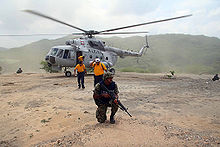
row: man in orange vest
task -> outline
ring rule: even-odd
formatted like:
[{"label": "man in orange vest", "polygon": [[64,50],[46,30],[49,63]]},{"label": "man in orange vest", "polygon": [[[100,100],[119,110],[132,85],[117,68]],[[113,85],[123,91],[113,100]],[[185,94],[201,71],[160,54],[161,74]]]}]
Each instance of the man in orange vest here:
[{"label": "man in orange vest", "polygon": [[[79,65],[78,63],[77,65],[74,69],[74,75],[76,75],[76,69],[77,71],[78,85],[79,90],[80,89],[82,84],[82,88],[84,89],[85,88],[84,83],[84,76],[87,72],[85,66],[82,62],[83,61],[79,61]],[[81,83],[80,82],[81,80]]]},{"label": "man in orange vest", "polygon": [[103,81],[103,75],[105,70],[107,73],[107,69],[105,65],[101,62],[100,63],[100,59],[98,58],[94,59],[96,60],[92,60],[94,61],[89,64],[91,65],[89,66],[94,67],[94,86],[98,83],[102,81]]}]

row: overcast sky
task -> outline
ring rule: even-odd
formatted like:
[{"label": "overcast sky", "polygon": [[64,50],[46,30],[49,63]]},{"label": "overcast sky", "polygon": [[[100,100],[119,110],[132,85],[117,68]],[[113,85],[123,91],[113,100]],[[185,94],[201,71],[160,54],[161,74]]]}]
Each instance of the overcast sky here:
[{"label": "overcast sky", "polygon": [[[64,25],[36,16],[20,11],[28,9],[37,11],[65,22],[86,30],[95,30],[99,31],[109,29],[157,20],[189,14],[193,14],[193,16],[177,20],[170,21],[133,28],[121,30],[119,31],[149,31],[149,35],[172,33],[180,33],[196,35],[203,35],[220,38],[220,0],[145,0],[0,0],[0,34],[23,34],[56,33],[63,33],[70,34],[73,32],[80,32],[80,31]],[[42,36],[36,37],[30,36],[32,37],[0,37],[0,47],[5,47],[9,48],[23,45],[35,41],[46,38],[50,39],[63,37],[61,36]]]}]

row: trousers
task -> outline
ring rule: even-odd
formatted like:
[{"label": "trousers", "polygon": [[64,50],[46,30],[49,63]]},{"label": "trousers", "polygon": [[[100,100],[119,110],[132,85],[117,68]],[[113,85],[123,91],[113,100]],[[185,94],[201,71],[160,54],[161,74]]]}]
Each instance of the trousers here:
[{"label": "trousers", "polygon": [[112,104],[107,104],[109,103],[105,104],[100,104],[97,109],[96,111],[96,115],[97,121],[101,123],[105,122],[105,121],[107,118],[106,114],[108,106],[109,107],[111,107],[111,116],[114,116],[118,110],[118,105],[113,102]]},{"label": "trousers", "polygon": [[78,82],[78,86],[81,87],[81,84],[83,88],[84,86],[84,78],[85,72],[78,72],[77,74]]},{"label": "trousers", "polygon": [[95,76],[94,74],[94,88],[96,84],[102,81],[103,81],[103,75]]}]

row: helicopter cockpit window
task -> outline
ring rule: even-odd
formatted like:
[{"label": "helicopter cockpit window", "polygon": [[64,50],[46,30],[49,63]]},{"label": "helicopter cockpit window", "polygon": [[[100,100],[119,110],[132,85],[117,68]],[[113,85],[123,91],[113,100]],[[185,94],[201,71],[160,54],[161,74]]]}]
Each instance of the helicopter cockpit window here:
[{"label": "helicopter cockpit window", "polygon": [[64,50],[60,49],[57,55],[57,57],[62,58],[63,52],[63,51]]},{"label": "helicopter cockpit window", "polygon": [[54,56],[57,54],[58,48],[53,48],[51,52],[51,55]]}]

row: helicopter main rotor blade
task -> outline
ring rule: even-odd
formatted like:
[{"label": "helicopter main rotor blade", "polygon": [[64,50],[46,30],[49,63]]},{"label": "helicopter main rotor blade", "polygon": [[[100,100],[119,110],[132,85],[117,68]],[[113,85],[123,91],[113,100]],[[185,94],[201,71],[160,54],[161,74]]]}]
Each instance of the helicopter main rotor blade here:
[{"label": "helicopter main rotor blade", "polygon": [[132,34],[145,33],[150,33],[148,32],[112,32],[114,33],[108,32],[103,32],[105,33],[101,33],[97,35],[105,35],[118,34]]},{"label": "helicopter main rotor blade", "polygon": [[38,12],[31,10],[22,10],[25,12],[29,12],[27,13],[33,14],[38,16],[43,17],[47,19],[49,19],[56,22],[63,24],[68,26],[79,30],[84,32],[88,32],[87,31],[77,27],[64,22],[57,19],[51,17]]},{"label": "helicopter main rotor blade", "polygon": [[[13,37],[19,36],[17,37],[22,36],[20,37],[25,36],[23,37],[28,36],[47,36],[54,35],[52,36],[57,35],[57,36],[64,35],[85,35],[85,33],[72,33],[70,34],[0,34],[0,37],[4,37],[13,36],[11,37],[15,36]],[[107,32],[105,33],[101,33],[96,35],[106,35],[121,34],[131,34],[146,33],[150,33],[148,32],[117,32],[109,33],[111,32]]]},{"label": "helicopter main rotor blade", "polygon": [[5,37],[10,36],[44,36],[55,35],[59,35],[57,36],[62,35],[72,35],[70,34],[0,34],[0,37],[4,37],[5,35]]},{"label": "helicopter main rotor blade", "polygon": [[85,35],[85,33],[73,33],[70,35]]},{"label": "helicopter main rotor blade", "polygon": [[[146,32],[112,32],[114,33],[108,32],[102,33],[98,33],[95,35],[107,35],[120,34],[132,34],[145,33],[150,33],[148,32],[144,31]],[[72,33],[72,35],[85,35],[85,33]]]},{"label": "helicopter main rotor blade", "polygon": [[145,25],[150,24],[157,23],[165,21],[170,21],[171,20],[178,19],[186,17],[192,16],[192,14],[188,15],[187,15],[176,17],[165,19],[154,21],[143,23],[134,25],[130,25],[128,26],[122,27],[111,29],[100,31],[98,32],[100,33],[104,32],[108,32],[117,30],[129,28],[134,27]]}]

